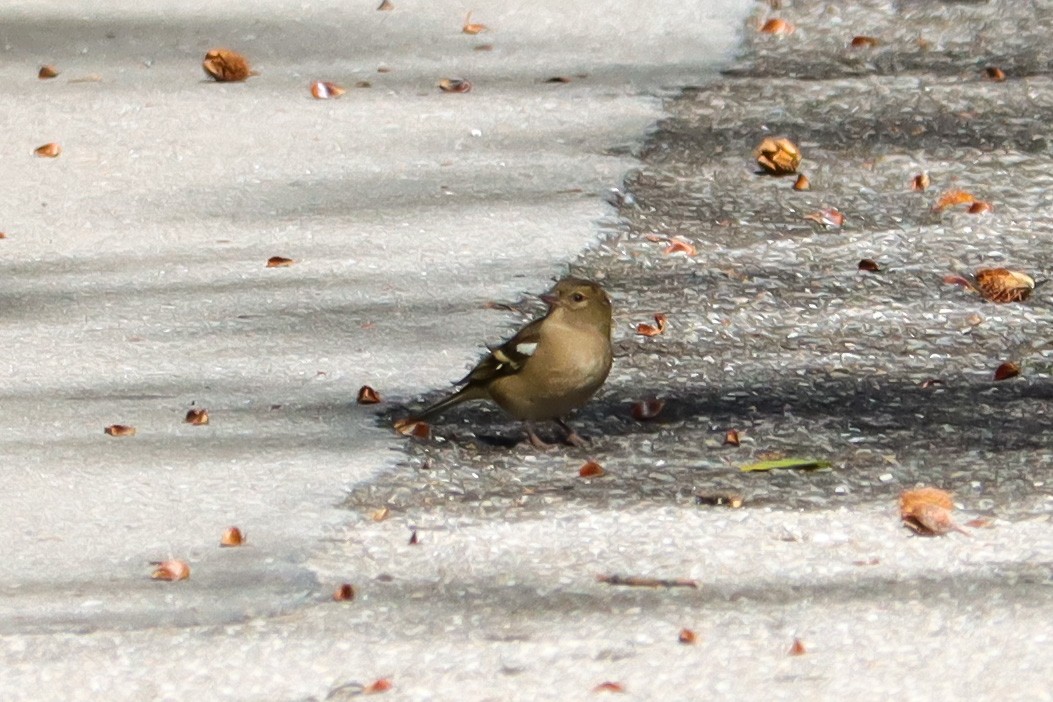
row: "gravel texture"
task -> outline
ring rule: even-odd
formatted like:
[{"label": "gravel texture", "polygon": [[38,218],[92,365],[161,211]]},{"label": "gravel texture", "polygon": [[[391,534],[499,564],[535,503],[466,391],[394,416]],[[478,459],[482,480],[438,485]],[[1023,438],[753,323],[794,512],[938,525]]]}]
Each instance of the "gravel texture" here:
[{"label": "gravel texture", "polygon": [[[691,503],[697,494],[730,491],[744,494],[747,506],[834,507],[873,501],[892,504],[900,490],[921,483],[952,489],[968,509],[1000,517],[1049,512],[1053,504],[1045,472],[1053,460],[1050,434],[1049,290],[1041,286],[1027,302],[997,305],[942,280],[946,274],[1002,265],[1046,278],[1052,248],[1046,127],[1053,104],[1042,43],[1032,40],[1044,9],[1001,3],[853,3],[845,7],[801,1],[752,18],[755,26],[776,13],[799,27],[788,37],[749,32],[742,58],[715,84],[684,91],[642,150],[643,167],[626,181],[631,198],[619,209],[626,225],[581,257],[571,272],[603,281],[616,300],[618,358],[607,387],[573,422],[594,440],[589,448],[539,454],[523,444],[509,451],[518,429],[488,408],[455,410],[437,426],[438,441],[412,446],[409,462],[384,481],[359,488],[349,503],[473,510],[518,508],[516,514],[564,500],[604,505]],[[767,135],[786,135],[801,147],[811,190],[794,191],[793,179],[759,175],[750,152]],[[831,460],[831,470],[741,473],[741,465],[780,454]],[[941,192],[963,189],[994,206],[986,215],[933,207]],[[657,421],[638,423],[627,416],[632,401],[657,396],[668,403]],[[634,335],[634,325],[658,312],[668,314],[670,329],[657,338]],[[831,206],[845,214],[844,227],[825,227],[804,216]],[[583,482],[576,470],[589,457],[607,466],[607,478]],[[995,383],[994,370],[1006,360],[1021,363],[1021,376]],[[662,253],[671,236],[693,243],[697,256]],[[847,47],[855,34],[875,35],[877,48]],[[912,178],[923,171],[932,178],[928,191],[911,191]],[[994,83],[981,69],[1003,65],[1009,80]],[[741,447],[722,445],[727,429],[739,431]],[[864,258],[878,262],[881,272],[862,272],[856,265]]]}]

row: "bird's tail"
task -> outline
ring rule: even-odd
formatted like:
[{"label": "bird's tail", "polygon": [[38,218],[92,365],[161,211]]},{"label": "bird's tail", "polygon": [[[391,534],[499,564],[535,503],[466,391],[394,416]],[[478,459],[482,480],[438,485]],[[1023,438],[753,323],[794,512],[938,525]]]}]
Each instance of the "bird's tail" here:
[{"label": "bird's tail", "polygon": [[424,420],[442,413],[446,410],[463,402],[478,399],[483,399],[489,397],[484,388],[469,383],[452,394],[444,398],[414,414],[413,419],[418,420]]}]

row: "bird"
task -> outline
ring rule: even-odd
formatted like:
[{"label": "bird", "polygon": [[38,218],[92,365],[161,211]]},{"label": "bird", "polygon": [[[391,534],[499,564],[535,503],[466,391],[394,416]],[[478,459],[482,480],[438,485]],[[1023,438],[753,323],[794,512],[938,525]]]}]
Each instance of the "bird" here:
[{"label": "bird", "polygon": [[501,345],[493,348],[468,374],[454,385],[461,387],[453,393],[420,411],[411,421],[423,421],[461,403],[474,400],[491,400],[515,419],[525,422],[530,443],[539,449],[550,448],[534,431],[534,422],[554,421],[564,430],[567,443],[581,447],[585,442],[565,421],[566,416],[586,403],[604,383],[612,367],[612,303],[602,286],[592,281],[568,276],[558,281],[551,290],[539,297],[549,307],[546,315],[529,323]]}]

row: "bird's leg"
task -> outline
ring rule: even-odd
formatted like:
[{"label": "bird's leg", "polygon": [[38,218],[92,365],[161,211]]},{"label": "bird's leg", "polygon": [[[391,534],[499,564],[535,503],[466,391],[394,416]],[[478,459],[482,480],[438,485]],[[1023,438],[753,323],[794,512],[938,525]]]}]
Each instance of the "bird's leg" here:
[{"label": "bird's leg", "polygon": [[526,427],[529,441],[533,447],[539,450],[547,450],[553,448],[553,444],[546,442],[539,437],[534,430],[533,424],[531,422],[527,422]]},{"label": "bird's leg", "polygon": [[571,445],[577,447],[582,447],[586,446],[588,442],[575,431],[562,419],[555,419],[556,423],[563,429],[566,434],[566,442]]}]

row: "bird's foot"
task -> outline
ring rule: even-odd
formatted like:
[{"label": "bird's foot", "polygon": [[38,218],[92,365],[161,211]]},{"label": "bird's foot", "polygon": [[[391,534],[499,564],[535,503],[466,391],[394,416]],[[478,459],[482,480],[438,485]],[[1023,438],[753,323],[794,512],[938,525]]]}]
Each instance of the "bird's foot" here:
[{"label": "bird's foot", "polygon": [[528,432],[528,438],[531,445],[538,450],[549,450],[553,448],[554,444],[543,441],[531,428]]},{"label": "bird's foot", "polygon": [[565,439],[566,443],[572,446],[581,448],[587,446],[589,441],[574,431],[572,430],[566,435]]},{"label": "bird's foot", "polygon": [[568,425],[565,421],[557,419],[556,422],[565,433],[565,442],[570,445],[578,448],[585,447],[589,441],[580,435]]}]

